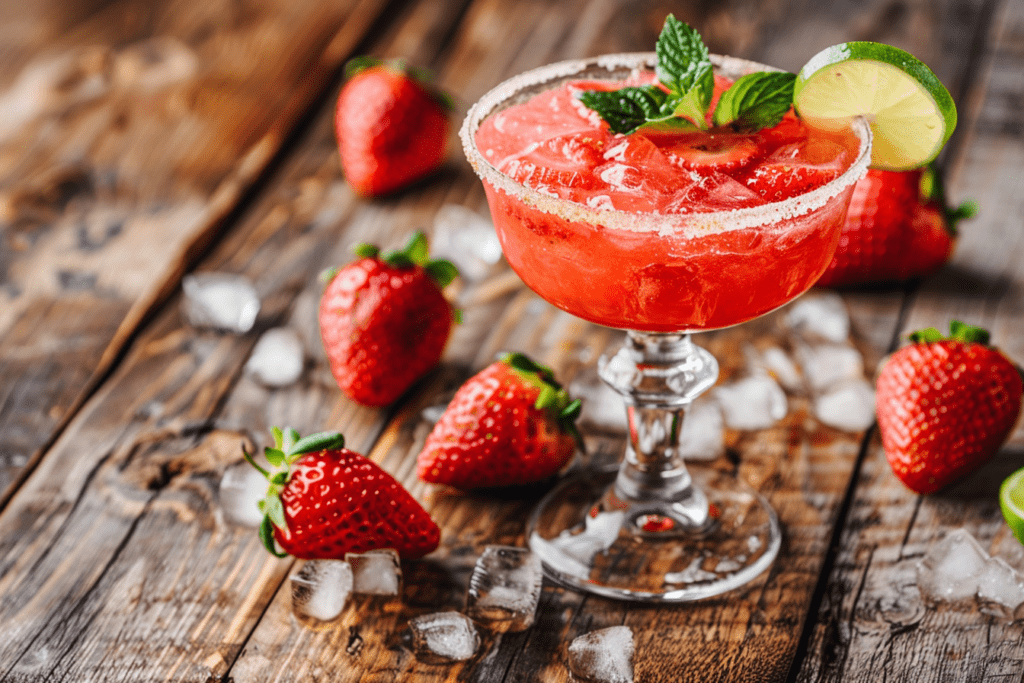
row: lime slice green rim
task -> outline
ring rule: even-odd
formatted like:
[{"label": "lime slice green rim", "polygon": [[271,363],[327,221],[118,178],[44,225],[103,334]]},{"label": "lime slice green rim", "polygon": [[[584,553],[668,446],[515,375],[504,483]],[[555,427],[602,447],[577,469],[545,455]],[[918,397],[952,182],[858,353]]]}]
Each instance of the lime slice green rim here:
[{"label": "lime slice green rim", "polygon": [[794,105],[800,117],[813,126],[828,129],[847,128],[852,117],[863,116],[868,120],[874,135],[871,168],[887,170],[907,170],[925,165],[937,156],[955,128],[957,121],[956,107],[947,89],[927,66],[908,52],[890,45],[871,42],[850,42],[829,47],[815,55],[799,72],[794,88]]},{"label": "lime slice green rim", "polygon": [[1000,486],[999,495],[1000,508],[1007,523],[1017,539],[1024,544],[1024,468],[1021,468],[1006,478]]}]

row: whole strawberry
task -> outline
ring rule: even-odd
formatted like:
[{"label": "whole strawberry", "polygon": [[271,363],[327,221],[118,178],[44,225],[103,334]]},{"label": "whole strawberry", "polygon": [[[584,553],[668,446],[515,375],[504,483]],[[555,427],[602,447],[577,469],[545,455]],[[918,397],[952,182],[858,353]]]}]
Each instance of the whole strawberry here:
[{"label": "whole strawberry", "polygon": [[948,338],[933,328],[911,334],[912,344],[894,353],[883,366],[877,381],[877,417],[885,453],[894,473],[911,489],[919,493],[931,493],[962,477],[989,460],[1006,440],[1021,411],[1022,379],[1018,369],[1000,352],[988,346],[989,335],[985,330],[952,320]]},{"label": "whole strawberry", "polygon": [[836,286],[875,283],[899,282],[927,275],[937,270],[951,258],[956,234],[956,225],[961,220],[973,216],[978,207],[972,202],[967,202],[955,209],[948,209],[939,175],[933,167],[903,172],[896,172],[871,169],[855,186],[847,216],[834,257],[818,282],[817,286]]},{"label": "whole strawberry", "polygon": [[368,406],[382,406],[392,403],[419,378],[438,363],[450,333],[455,313],[441,291],[458,273],[450,261],[430,260],[425,235],[417,231],[405,249],[381,255],[374,245],[361,245],[355,250],[360,259],[333,273],[322,296],[319,313],[321,335],[333,374],[340,388],[353,400]]},{"label": "whole strawberry", "polygon": [[446,96],[429,88],[423,76],[403,63],[362,57],[350,61],[345,68],[349,79],[340,92],[336,108],[335,127],[343,170],[348,181],[358,194],[368,197],[391,193],[426,175],[440,166],[444,158],[449,125],[448,116],[449,104]]},{"label": "whole strawberry", "polygon": [[[264,517],[260,530],[261,540],[271,553],[282,557],[288,554],[304,559],[342,559],[347,552],[360,553],[375,549],[393,548],[404,558],[419,558],[436,549],[440,538],[439,528],[414,498],[390,475],[364,456],[344,448],[344,438],[336,432],[324,432],[302,438],[292,429],[283,431],[274,427],[275,447],[265,449],[265,456],[273,468],[270,472],[256,464],[251,455],[243,450],[244,457],[270,481],[267,496],[259,504]],[[284,553],[276,551],[275,540]]]},{"label": "whole strawberry", "polygon": [[489,366],[462,385],[427,439],[417,461],[417,474],[424,481],[449,485],[461,489],[487,488],[530,483],[549,477],[566,465],[575,452],[580,438],[574,423],[580,412],[581,403],[571,398],[554,379],[551,370],[535,363],[523,354],[511,353]]}]

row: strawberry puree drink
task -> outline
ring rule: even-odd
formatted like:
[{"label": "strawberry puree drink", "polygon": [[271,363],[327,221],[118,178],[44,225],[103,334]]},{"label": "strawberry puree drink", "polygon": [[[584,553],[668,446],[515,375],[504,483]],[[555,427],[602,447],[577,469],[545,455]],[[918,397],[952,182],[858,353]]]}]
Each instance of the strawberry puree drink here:
[{"label": "strawberry puree drink", "polygon": [[[617,55],[584,62],[561,63],[524,74],[483,98],[466,123],[474,128],[470,157],[481,176],[506,258],[526,284],[553,304],[581,318],[607,326],[649,332],[687,332],[721,328],[750,320],[787,302],[810,287],[826,268],[836,247],[852,188],[867,164],[867,133],[851,130],[826,133],[807,127],[789,111],[776,125],[752,133],[721,126],[700,130],[694,128],[642,129],[624,135],[612,132],[604,120],[580,101],[580,94],[654,82],[654,55]],[[713,58],[716,74],[710,112],[724,92],[739,76],[766,68],[740,59]]]}]

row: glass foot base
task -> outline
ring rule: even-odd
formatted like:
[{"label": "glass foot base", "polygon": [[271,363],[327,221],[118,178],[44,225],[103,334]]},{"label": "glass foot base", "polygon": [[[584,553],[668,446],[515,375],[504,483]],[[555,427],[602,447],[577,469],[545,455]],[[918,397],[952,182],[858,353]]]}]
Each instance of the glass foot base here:
[{"label": "glass foot base", "polygon": [[777,516],[762,495],[731,475],[708,468],[690,469],[697,499],[660,507],[650,501],[630,503],[617,496],[613,485],[617,472],[584,472],[566,479],[540,501],[527,530],[529,546],[542,559],[547,576],[569,587],[607,597],[637,601],[685,602],[714,597],[749,583],[769,567],[781,548],[781,533]]}]

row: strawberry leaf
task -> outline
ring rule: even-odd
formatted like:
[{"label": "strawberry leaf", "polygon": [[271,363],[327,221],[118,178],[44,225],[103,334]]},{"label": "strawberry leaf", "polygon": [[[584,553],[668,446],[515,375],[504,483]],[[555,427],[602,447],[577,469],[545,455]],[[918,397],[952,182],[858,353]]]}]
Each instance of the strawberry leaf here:
[{"label": "strawberry leaf", "polygon": [[291,453],[295,444],[300,438],[300,436],[296,430],[292,428],[288,428],[284,431],[281,448],[286,453]]},{"label": "strawberry leaf", "polygon": [[270,518],[265,515],[259,529],[259,536],[263,544],[270,553],[275,556],[280,558],[287,557],[287,553],[277,551],[273,531],[273,527]]},{"label": "strawberry leaf", "polygon": [[284,516],[284,509],[280,498],[276,495],[268,495],[263,501],[262,510],[270,520],[277,526],[281,528],[287,528],[287,523]]},{"label": "strawberry leaf", "polygon": [[318,276],[318,279],[320,283],[326,286],[331,282],[340,270],[338,267],[329,267],[321,271]]},{"label": "strawberry leaf", "polygon": [[429,252],[428,243],[425,234],[421,231],[417,231],[410,240],[404,251],[411,261],[418,265],[423,265],[427,263],[429,256]]},{"label": "strawberry leaf", "polygon": [[913,332],[909,335],[909,339],[915,343],[932,343],[941,341],[945,339],[944,335],[937,329],[932,327]]},{"label": "strawberry leaf", "polygon": [[282,487],[286,484],[289,478],[289,471],[282,471],[273,475],[270,479],[271,484]]},{"label": "strawberry leaf", "polygon": [[970,343],[976,343],[985,345],[989,345],[990,336],[989,332],[983,328],[972,326],[957,320],[950,320],[950,338]]},{"label": "strawberry leaf", "polygon": [[286,453],[278,448],[267,447],[264,451],[265,456],[270,464],[275,467],[278,467],[285,463],[286,459]]},{"label": "strawberry leaf", "polygon": [[746,75],[737,80],[721,97],[713,115],[713,125],[718,126],[732,125],[738,132],[754,132],[763,128],[770,128],[777,125],[792,105],[795,79],[795,74],[784,72],[758,72]]},{"label": "strawberry leaf", "polygon": [[534,407],[540,409],[552,408],[556,406],[558,397],[558,391],[553,387],[545,383],[536,400]]},{"label": "strawberry leaf", "polygon": [[246,461],[256,469],[265,477],[269,479],[271,475],[268,471],[255,462],[251,454],[243,447],[242,450],[243,456]]},{"label": "strawberry leaf", "polygon": [[339,432],[320,432],[302,438],[295,442],[288,456],[295,456],[312,452],[318,452],[324,450],[337,450],[343,448],[345,443],[344,437]]},{"label": "strawberry leaf", "polygon": [[437,283],[439,287],[444,288],[449,284],[459,275],[459,271],[454,264],[447,260],[441,259],[437,259],[426,262],[425,269],[428,275]]},{"label": "strawberry leaf", "polygon": [[375,258],[380,254],[380,249],[375,245],[362,243],[353,248],[353,252],[357,257],[364,258]]}]

